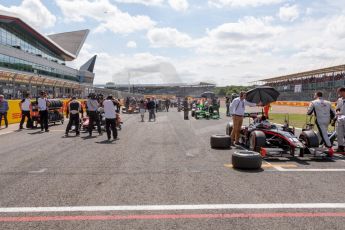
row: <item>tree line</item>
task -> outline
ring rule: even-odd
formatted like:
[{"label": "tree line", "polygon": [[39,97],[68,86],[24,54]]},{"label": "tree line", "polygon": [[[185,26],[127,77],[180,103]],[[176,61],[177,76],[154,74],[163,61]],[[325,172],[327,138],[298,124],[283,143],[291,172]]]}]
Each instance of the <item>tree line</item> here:
[{"label": "tree line", "polygon": [[213,90],[216,95],[221,96],[229,96],[234,93],[237,94],[242,91],[248,91],[248,90],[253,88],[253,86],[227,86],[223,87],[215,87],[214,90]]}]

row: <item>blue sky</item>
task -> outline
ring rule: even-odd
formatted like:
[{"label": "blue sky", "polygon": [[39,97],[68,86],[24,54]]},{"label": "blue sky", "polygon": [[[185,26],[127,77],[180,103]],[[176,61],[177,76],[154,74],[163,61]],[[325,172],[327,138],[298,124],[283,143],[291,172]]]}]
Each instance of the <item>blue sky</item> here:
[{"label": "blue sky", "polygon": [[177,75],[176,81],[192,83],[208,81],[223,85],[234,84],[241,85],[264,78],[345,63],[345,59],[342,51],[345,47],[345,0],[332,1],[328,0],[304,1],[282,0],[87,0],[0,0],[0,9],[17,13],[28,23],[42,33],[47,34],[90,28],[91,32],[77,60],[67,64],[77,68],[94,54],[99,54],[96,66],[96,83],[103,83],[113,80],[117,83],[125,82],[129,71],[141,69],[145,71],[133,72],[131,81],[135,83],[144,83],[165,82],[167,71],[155,72],[162,63],[168,63],[176,69]]}]

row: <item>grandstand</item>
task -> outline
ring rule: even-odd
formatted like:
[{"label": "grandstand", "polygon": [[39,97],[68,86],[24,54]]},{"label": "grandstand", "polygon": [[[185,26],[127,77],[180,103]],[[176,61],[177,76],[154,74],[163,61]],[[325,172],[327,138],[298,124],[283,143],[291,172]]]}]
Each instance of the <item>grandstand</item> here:
[{"label": "grandstand", "polygon": [[124,92],[129,92],[137,94],[152,95],[172,95],[181,97],[190,96],[195,97],[199,97],[203,92],[207,91],[211,91],[217,86],[214,84],[203,82],[196,84],[185,84],[181,83],[177,84],[144,84],[136,85],[120,84],[108,83],[104,86],[98,86],[103,87],[109,89],[118,90]]},{"label": "grandstand", "polygon": [[279,99],[285,101],[308,101],[312,99],[315,92],[318,91],[322,91],[325,98],[331,101],[336,101],[337,97],[337,88],[341,87],[345,85],[345,65],[336,66],[298,73],[282,76],[260,80],[260,84],[271,86],[277,89],[281,94]]}]

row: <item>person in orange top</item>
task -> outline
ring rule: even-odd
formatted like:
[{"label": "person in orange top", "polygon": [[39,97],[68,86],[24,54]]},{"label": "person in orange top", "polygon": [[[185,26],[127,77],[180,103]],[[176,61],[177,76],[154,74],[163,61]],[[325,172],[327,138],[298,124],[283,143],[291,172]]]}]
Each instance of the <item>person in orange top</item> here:
[{"label": "person in orange top", "polygon": [[271,107],[271,105],[269,104],[265,105],[263,108],[264,112],[264,116],[268,119],[269,119],[269,111]]}]

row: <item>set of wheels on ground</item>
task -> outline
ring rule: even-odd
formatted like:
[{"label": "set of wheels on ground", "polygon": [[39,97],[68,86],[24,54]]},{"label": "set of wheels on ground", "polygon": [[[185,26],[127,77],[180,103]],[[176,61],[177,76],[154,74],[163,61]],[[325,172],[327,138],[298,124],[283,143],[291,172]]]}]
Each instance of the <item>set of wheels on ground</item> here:
[{"label": "set of wheels on ground", "polygon": [[[248,170],[257,170],[261,168],[262,164],[262,159],[260,154],[256,152],[252,151],[245,150],[241,151],[237,151],[232,154],[232,162],[233,168],[237,169]],[[211,144],[211,147],[215,149],[230,149],[231,147],[231,138],[229,134],[231,134],[231,132],[225,135],[215,134],[217,135],[212,135],[210,140]]]},{"label": "set of wheels on ground", "polygon": [[[261,131],[257,130],[252,132],[251,132],[248,145],[249,150],[237,151],[232,154],[232,162],[233,168],[247,170],[257,170],[261,168],[262,164],[262,158],[259,152],[266,144],[266,135]],[[219,135],[221,134],[212,135],[210,140],[212,148],[217,149],[230,149],[232,141],[230,136],[232,131],[232,123],[228,123],[226,129],[226,135]],[[319,140],[317,136],[314,131],[310,130],[311,131],[303,131],[299,137],[303,144],[310,148],[315,148],[319,146]]]}]

